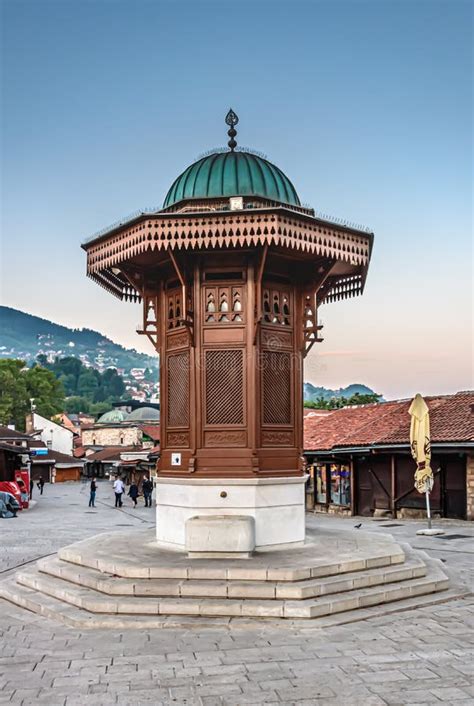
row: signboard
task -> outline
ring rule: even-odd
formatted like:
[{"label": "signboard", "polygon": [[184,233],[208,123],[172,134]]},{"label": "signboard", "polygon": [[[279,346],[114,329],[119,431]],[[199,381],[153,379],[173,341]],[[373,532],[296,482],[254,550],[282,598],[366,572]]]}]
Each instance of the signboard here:
[{"label": "signboard", "polygon": [[171,454],[171,465],[174,466],[180,466],[181,464],[181,453],[176,453],[176,452]]},{"label": "signboard", "polygon": [[31,451],[32,455],[37,456],[47,456],[48,454],[48,449],[46,448],[37,448],[35,449],[31,449]]}]

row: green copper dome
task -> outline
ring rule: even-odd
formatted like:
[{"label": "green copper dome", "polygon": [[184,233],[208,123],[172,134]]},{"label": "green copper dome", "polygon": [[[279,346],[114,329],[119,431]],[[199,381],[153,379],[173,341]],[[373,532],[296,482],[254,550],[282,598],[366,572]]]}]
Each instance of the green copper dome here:
[{"label": "green copper dome", "polygon": [[231,151],[220,153],[214,153],[204,157],[191,165],[174,181],[164,201],[163,208],[166,208],[182,200],[193,199],[239,196],[257,196],[284,203],[295,205],[300,205],[299,198],[293,185],[286,175],[277,167],[265,159],[253,153],[237,151]]},{"label": "green copper dome", "polygon": [[117,409],[113,409],[106,413],[105,413],[99,418],[97,423],[101,424],[120,423],[126,421],[129,415],[125,412]]}]

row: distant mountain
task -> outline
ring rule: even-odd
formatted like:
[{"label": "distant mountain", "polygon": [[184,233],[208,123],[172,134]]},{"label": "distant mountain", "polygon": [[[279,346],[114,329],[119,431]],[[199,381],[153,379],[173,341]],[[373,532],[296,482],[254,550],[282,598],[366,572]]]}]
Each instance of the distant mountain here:
[{"label": "distant mountain", "polygon": [[34,361],[38,354],[44,354],[51,362],[57,357],[73,356],[81,359],[84,363],[102,371],[108,367],[115,367],[124,371],[126,376],[133,368],[158,368],[158,358],[143,354],[115,343],[98,332],[87,329],[72,329],[9,307],[0,306],[0,359],[17,358],[30,362]]},{"label": "distant mountain", "polygon": [[375,394],[371,388],[361,384],[352,384],[346,387],[335,390],[328,389],[324,387],[317,387],[305,381],[304,386],[304,401],[315,401],[320,398],[327,400],[335,398],[349,398],[356,394],[362,395],[369,394]]}]

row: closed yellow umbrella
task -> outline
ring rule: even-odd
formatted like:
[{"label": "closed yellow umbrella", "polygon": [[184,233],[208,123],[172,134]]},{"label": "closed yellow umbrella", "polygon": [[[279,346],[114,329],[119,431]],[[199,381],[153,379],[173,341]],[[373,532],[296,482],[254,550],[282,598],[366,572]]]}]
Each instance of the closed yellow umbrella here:
[{"label": "closed yellow umbrella", "polygon": [[417,464],[415,474],[415,487],[418,492],[425,494],[428,525],[428,529],[419,529],[416,534],[429,535],[444,534],[444,531],[440,529],[432,529],[431,521],[430,500],[430,493],[433,487],[434,482],[434,478],[430,463],[431,463],[430,424],[428,406],[423,398],[420,394],[416,394],[409,408],[409,413],[411,417],[410,432],[410,443],[412,456]]},{"label": "closed yellow umbrella", "polygon": [[430,432],[429,410],[428,406],[423,398],[420,394],[416,394],[409,408],[409,413],[411,417],[410,434],[410,442],[412,455],[417,464],[417,468],[415,474],[415,488],[421,493],[425,493],[431,491],[433,484],[433,473],[430,465],[431,459]]}]

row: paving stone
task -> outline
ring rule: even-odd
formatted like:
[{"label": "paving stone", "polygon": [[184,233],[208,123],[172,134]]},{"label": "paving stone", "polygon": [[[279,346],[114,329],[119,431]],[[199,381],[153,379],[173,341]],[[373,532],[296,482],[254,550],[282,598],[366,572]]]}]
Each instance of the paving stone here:
[{"label": "paving stone", "polygon": [[281,703],[276,692],[274,690],[265,692],[260,691],[252,693],[253,692],[248,692],[232,695],[224,695],[222,702],[226,706],[238,706],[246,704],[260,704],[265,703],[265,704],[278,702],[279,706],[281,706]]},{"label": "paving stone", "polygon": [[335,692],[330,688],[325,686],[321,687],[315,686],[301,686],[303,687],[294,686],[291,688],[278,689],[276,690],[281,700],[286,701],[284,700],[297,701],[303,699],[330,699],[335,698]]},{"label": "paving stone", "polygon": [[434,689],[430,689],[430,692],[437,698],[442,701],[455,701],[464,700],[470,696],[465,690],[459,688],[453,687],[441,687]]},{"label": "paving stone", "polygon": [[[384,701],[390,706],[401,706],[405,704],[412,706],[413,704],[420,703],[420,690],[408,690],[403,692],[395,692],[391,694],[384,694]],[[424,703],[441,703],[434,695],[427,693],[423,693],[423,697]]]},{"label": "paving stone", "polygon": [[[164,628],[153,630],[78,629],[56,623],[0,600],[0,675],[4,665],[8,680],[0,676],[0,702],[63,706],[113,704],[184,704],[183,699],[170,700],[171,683],[186,697],[186,706],[229,706],[249,703],[315,705],[372,706],[439,703],[474,704],[471,668],[474,651],[474,633],[467,621],[473,617],[474,603],[471,599],[451,599],[446,603],[413,609],[370,618],[370,609],[358,616],[364,618],[350,624],[330,627],[291,620],[286,626],[263,620],[229,621],[216,619],[185,625],[174,620],[164,621]],[[82,526],[72,506],[60,528],[63,544],[94,534],[101,528]],[[26,525],[35,514],[25,515],[25,539],[32,536],[32,547],[51,541],[46,530],[54,519],[56,510],[50,505],[44,515],[44,530]],[[27,681],[30,674],[42,681],[45,673],[52,679],[66,679],[54,688],[30,686]],[[13,688],[4,689],[16,664],[23,681],[17,702]],[[120,668],[108,682],[105,667],[133,664],[130,672]],[[458,552],[453,557],[457,566],[472,564],[472,557]],[[387,672],[402,673],[406,679],[383,681]],[[393,532],[405,532],[403,541],[409,540],[408,530],[415,525],[407,525]],[[76,491],[73,485],[57,489],[66,496]],[[339,526],[340,520],[324,519],[325,527]],[[228,687],[239,690],[229,693],[216,693],[216,689]],[[80,678],[85,686],[73,685],[73,678]],[[380,675],[373,682],[368,674]],[[323,520],[308,518],[316,525]],[[278,682],[282,687],[277,691],[272,688]],[[296,686],[283,687],[288,681]]]}]

